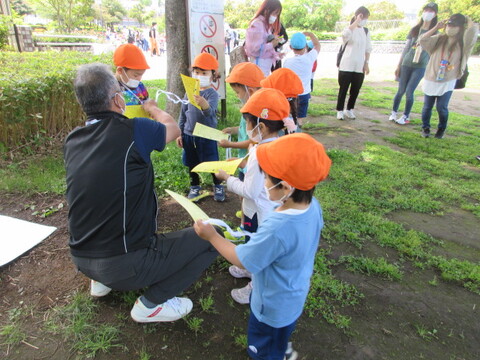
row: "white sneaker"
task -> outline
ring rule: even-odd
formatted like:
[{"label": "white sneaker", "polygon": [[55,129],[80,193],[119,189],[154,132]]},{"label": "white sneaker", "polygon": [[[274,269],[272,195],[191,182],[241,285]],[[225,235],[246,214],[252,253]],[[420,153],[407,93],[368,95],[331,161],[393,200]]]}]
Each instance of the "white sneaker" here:
[{"label": "white sneaker", "polygon": [[351,119],[355,119],[356,117],[353,111],[353,109],[349,110],[345,110],[347,111],[345,113],[347,117]]},{"label": "white sneaker", "polygon": [[407,116],[403,115],[399,118],[399,119],[395,121],[398,124],[402,125],[409,124],[410,122],[409,118]]},{"label": "white sneaker", "polygon": [[106,286],[101,283],[94,280],[91,280],[90,289],[90,295],[94,297],[101,297],[105,296],[109,293],[110,293],[112,289]]},{"label": "white sneaker", "polygon": [[241,304],[249,304],[250,299],[250,295],[252,291],[252,282],[249,282],[245,287],[237,289],[232,289],[231,294],[232,298],[237,302]]},{"label": "white sneaker", "polygon": [[389,118],[389,121],[396,121],[397,117],[397,112],[393,111],[392,112]]},{"label": "white sneaker", "polygon": [[233,265],[229,267],[229,272],[233,277],[238,278],[252,278],[252,274],[247,270],[246,269],[242,269],[235,265]]},{"label": "white sneaker", "polygon": [[337,119],[340,120],[344,120],[344,115],[343,111],[337,111]]},{"label": "white sneaker", "polygon": [[168,322],[175,321],[187,315],[193,309],[193,304],[191,300],[187,298],[182,298],[174,297],[153,308],[147,308],[138,297],[131,311],[131,316],[133,320],[140,323],[159,322]]}]

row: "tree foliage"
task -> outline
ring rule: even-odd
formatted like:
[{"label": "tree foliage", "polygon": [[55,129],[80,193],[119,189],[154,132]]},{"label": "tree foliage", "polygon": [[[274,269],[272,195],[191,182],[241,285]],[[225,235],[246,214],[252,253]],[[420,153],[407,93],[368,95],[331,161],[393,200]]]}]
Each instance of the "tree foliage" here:
[{"label": "tree foliage", "polygon": [[11,6],[15,11],[17,14],[21,16],[33,13],[33,9],[23,0],[11,0],[10,2]]},{"label": "tree foliage", "polygon": [[439,8],[439,19],[446,19],[453,14],[458,13],[468,16],[475,22],[480,22],[480,0],[439,0],[437,1]]},{"label": "tree foliage", "polygon": [[224,9],[225,17],[225,22],[229,24],[233,28],[239,28],[246,29],[248,26],[250,21],[253,17],[260,6],[263,0],[248,0],[244,1],[226,0]]},{"label": "tree foliage", "polygon": [[71,32],[76,27],[84,24],[88,22],[92,19],[94,14],[92,4],[93,6],[93,0],[30,0],[37,12],[53,20],[57,23],[57,27],[62,31]]},{"label": "tree foliage", "polygon": [[370,12],[369,20],[391,20],[404,19],[405,15],[397,6],[397,5],[389,1],[383,1],[376,3],[371,3],[364,5]]},{"label": "tree foliage", "polygon": [[285,27],[291,27],[302,28],[307,30],[324,31],[333,31],[335,27],[335,23],[340,19],[340,15],[343,4],[343,0],[284,0],[282,3],[282,21]]}]

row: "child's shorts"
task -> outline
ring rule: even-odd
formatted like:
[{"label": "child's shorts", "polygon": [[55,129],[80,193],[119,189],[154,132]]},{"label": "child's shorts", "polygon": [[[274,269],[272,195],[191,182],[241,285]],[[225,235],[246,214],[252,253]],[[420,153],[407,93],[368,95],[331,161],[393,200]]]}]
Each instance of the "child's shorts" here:
[{"label": "child's shorts", "polygon": [[298,96],[298,113],[297,117],[299,118],[303,118],[307,117],[307,113],[309,104],[310,97],[311,97],[310,93],[307,94]]},{"label": "child's shorts", "polygon": [[182,134],[183,150],[182,159],[184,165],[191,168],[203,162],[210,161],[218,161],[219,159],[218,149],[217,142],[212,140],[186,134]]},{"label": "child's shorts", "polygon": [[[253,233],[257,231],[258,227],[258,217],[256,212],[252,218],[247,217],[244,213],[243,218],[243,228],[247,231]],[[246,236],[245,240],[246,244],[250,239],[250,236]]]},{"label": "child's shorts", "polygon": [[257,319],[251,310],[248,326],[248,336],[247,353],[252,359],[259,360],[283,360],[287,349],[289,339],[296,326],[296,321],[289,325],[281,328],[275,328],[268,325],[257,320]]}]

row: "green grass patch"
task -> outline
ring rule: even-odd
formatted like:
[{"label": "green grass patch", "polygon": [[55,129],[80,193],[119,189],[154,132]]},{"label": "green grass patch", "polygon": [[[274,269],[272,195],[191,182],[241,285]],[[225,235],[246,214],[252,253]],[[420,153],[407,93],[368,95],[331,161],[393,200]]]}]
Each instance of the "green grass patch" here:
[{"label": "green grass patch", "polygon": [[358,273],[369,275],[375,275],[384,278],[388,280],[400,280],[403,275],[398,266],[394,264],[388,263],[385,258],[381,257],[374,259],[362,256],[358,257],[356,256],[348,255],[346,256],[340,256],[339,263],[345,264],[347,270]]},{"label": "green grass patch", "polygon": [[46,331],[63,337],[65,341],[72,345],[72,349],[82,354],[87,358],[91,358],[100,352],[106,353],[113,348],[123,348],[119,341],[120,330],[118,326],[114,326],[108,323],[100,323],[94,319],[98,316],[97,310],[98,306],[86,293],[77,293],[72,298],[69,304],[63,307],[57,307],[52,309],[48,320],[45,325]]}]

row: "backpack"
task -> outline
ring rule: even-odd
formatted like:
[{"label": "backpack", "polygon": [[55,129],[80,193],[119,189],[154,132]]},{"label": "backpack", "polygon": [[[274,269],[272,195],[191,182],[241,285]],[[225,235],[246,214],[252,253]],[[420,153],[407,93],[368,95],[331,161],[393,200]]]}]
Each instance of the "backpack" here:
[{"label": "backpack", "polygon": [[461,78],[460,78],[456,80],[455,89],[461,89],[465,88],[468,76],[469,76],[468,65],[467,65]]},{"label": "backpack", "polygon": [[[348,40],[343,46],[341,45],[339,50],[337,54],[337,58],[336,65],[338,68],[340,65],[341,60],[343,56],[343,54],[345,50],[348,43]],[[368,28],[364,27],[365,34],[368,35]]]}]

